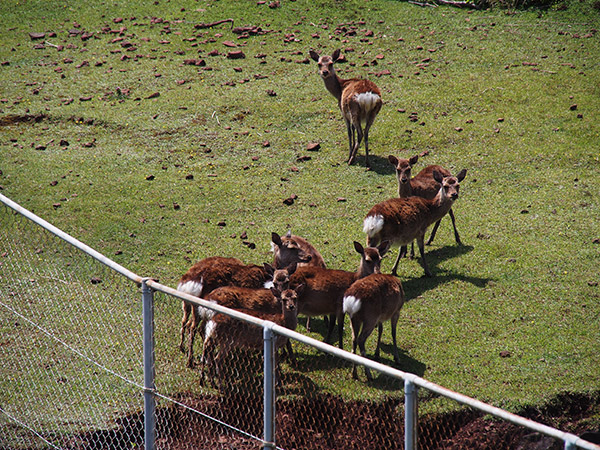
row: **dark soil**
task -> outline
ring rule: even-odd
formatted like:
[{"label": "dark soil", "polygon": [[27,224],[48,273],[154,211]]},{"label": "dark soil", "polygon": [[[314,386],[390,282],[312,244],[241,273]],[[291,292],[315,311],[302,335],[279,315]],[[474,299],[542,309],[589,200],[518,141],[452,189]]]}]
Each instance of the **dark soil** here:
[{"label": "dark soil", "polygon": [[[334,450],[367,449],[402,449],[404,445],[402,399],[390,399],[379,403],[351,401],[347,402],[338,397],[326,394],[319,394],[309,398],[277,401],[277,446],[286,449]],[[260,449],[261,443],[248,435],[262,436],[262,396],[257,392],[248,394],[194,396],[182,393],[176,400],[192,409],[176,405],[157,410],[157,448],[178,450],[183,449]],[[470,450],[526,450],[559,450],[564,448],[564,443],[521,427],[485,416],[474,410],[467,409],[442,415],[419,417],[419,449]],[[520,415],[586,438],[593,442],[600,438],[600,392],[593,395],[561,394],[542,408],[525,408]],[[120,419],[116,430],[91,432],[73,439],[67,444],[68,448],[81,449],[132,448],[134,444],[143,445],[143,418],[142,413]],[[207,416],[229,424],[241,431],[233,431]]]}]

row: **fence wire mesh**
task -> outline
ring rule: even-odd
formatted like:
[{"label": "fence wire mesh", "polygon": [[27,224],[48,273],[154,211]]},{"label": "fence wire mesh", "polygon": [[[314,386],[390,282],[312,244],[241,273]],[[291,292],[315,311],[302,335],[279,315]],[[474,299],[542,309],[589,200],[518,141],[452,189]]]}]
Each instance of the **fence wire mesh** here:
[{"label": "fence wire mesh", "polygon": [[139,388],[143,381],[141,307],[137,287],[88,256],[80,252],[37,225],[1,206],[0,223],[0,366],[2,370],[0,381],[0,407],[4,415],[0,431],[0,448],[78,447],[108,437],[122,448],[140,441],[126,430],[140,426],[134,412],[139,410],[141,396]]},{"label": "fence wire mesh", "polygon": [[[6,207],[0,207],[0,449],[132,449],[144,446],[144,390],[142,308],[140,287]],[[263,345],[242,346],[233,332],[222,336],[202,358],[204,329],[199,330],[193,367],[186,367],[186,356],[179,351],[180,299],[159,290],[154,293],[156,434],[156,449],[257,449],[263,445],[264,413]],[[358,368],[359,380],[352,379],[352,362],[294,339],[292,355],[281,347],[275,386],[275,448],[288,449],[405,449],[405,413],[404,380],[373,370],[375,380],[367,384],[363,368]],[[418,449],[565,449],[563,441],[493,417],[422,388],[418,390]],[[391,342],[382,342],[382,363],[392,364]],[[320,318],[311,323],[313,335],[325,335],[327,329]],[[262,328],[248,324],[243,327],[246,342],[252,334],[262,336]],[[368,354],[372,356],[376,339],[374,334],[368,341]],[[298,331],[307,332],[301,317]]]}]

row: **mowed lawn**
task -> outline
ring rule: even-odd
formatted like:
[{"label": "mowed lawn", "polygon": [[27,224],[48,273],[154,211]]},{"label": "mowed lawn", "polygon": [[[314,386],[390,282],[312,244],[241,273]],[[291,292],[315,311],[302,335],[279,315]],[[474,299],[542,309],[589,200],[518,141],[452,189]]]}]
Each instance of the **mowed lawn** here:
[{"label": "mowed lawn", "polygon": [[[454,173],[468,169],[454,208],[463,245],[456,245],[448,217],[426,254],[434,277],[425,279],[418,259],[401,261],[398,273],[408,297],[397,329],[404,363],[398,366],[454,390],[509,409],[541,404],[561,392],[596,393],[600,388],[599,211],[600,11],[590,2],[567,2],[546,10],[467,9],[422,7],[400,1],[282,1],[278,4],[222,0],[180,1],[55,2],[6,0],[0,3],[0,185],[3,194],[133,271],[173,286],[193,262],[212,255],[235,256],[248,263],[270,262],[270,235],[290,230],[316,245],[329,267],[354,271],[359,261],[352,241],[366,242],[361,222],[372,205],[397,194],[397,180],[387,157],[421,155],[413,173],[430,164],[442,164]],[[366,170],[362,146],[356,164],[347,166],[347,132],[335,99],[327,92],[307,51],[331,53],[339,47],[346,60],[336,66],[341,77],[368,77],[381,88],[384,105],[370,132],[371,170]],[[169,371],[186,373],[184,358],[176,351],[180,304],[165,298],[158,343],[169,356]],[[315,369],[314,378],[325,384],[338,379],[335,389],[348,393],[366,383],[351,381],[349,369]],[[385,325],[383,361],[392,364],[390,331]],[[383,272],[390,272],[396,249],[383,262]],[[352,348],[348,321],[344,348]],[[372,336],[367,347],[373,353],[376,339]]]}]

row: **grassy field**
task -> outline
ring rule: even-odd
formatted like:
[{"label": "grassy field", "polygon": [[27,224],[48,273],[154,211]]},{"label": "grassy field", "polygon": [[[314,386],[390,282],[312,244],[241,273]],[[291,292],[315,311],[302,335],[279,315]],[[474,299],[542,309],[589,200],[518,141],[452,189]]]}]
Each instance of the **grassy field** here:
[{"label": "grassy field", "polygon": [[[235,256],[250,264],[270,261],[270,233],[292,231],[309,239],[322,253],[329,267],[353,270],[359,262],[351,241],[364,242],[362,219],[373,204],[396,195],[397,183],[386,155],[421,156],[416,171],[428,164],[442,164],[454,172],[468,168],[455,211],[464,246],[455,245],[449,219],[445,219],[427,257],[435,278],[425,279],[418,260],[402,260],[399,270],[409,301],[401,313],[398,341],[407,363],[399,367],[457,391],[508,408],[540,404],[560,392],[594,392],[600,389],[598,345],[600,341],[599,263],[600,109],[600,12],[589,2],[571,2],[566,9],[521,11],[424,8],[398,1],[284,1],[275,9],[259,2],[203,1],[54,2],[5,0],[0,3],[0,72],[0,187],[5,195],[133,271],[172,286],[194,261],[212,255]],[[348,62],[337,66],[341,77],[367,76],[380,86],[385,103],[370,133],[372,171],[365,170],[363,148],[355,165],[346,166],[346,130],[334,98],[327,92],[307,54],[310,48],[329,53],[340,47]],[[163,336],[176,364],[184,361],[174,350],[179,324],[179,305],[174,302],[161,306],[173,333]],[[207,28],[198,25],[231,18],[234,26],[261,27],[247,38],[233,33],[230,22]],[[246,58],[229,59],[227,53],[241,50]],[[384,273],[390,270],[395,249],[384,263]],[[321,144],[318,152],[306,150],[312,141]],[[340,380],[350,383],[348,369],[342,369]],[[388,345],[383,359],[392,362]],[[283,201],[297,195],[292,206]],[[386,326],[385,343],[392,341]]]}]

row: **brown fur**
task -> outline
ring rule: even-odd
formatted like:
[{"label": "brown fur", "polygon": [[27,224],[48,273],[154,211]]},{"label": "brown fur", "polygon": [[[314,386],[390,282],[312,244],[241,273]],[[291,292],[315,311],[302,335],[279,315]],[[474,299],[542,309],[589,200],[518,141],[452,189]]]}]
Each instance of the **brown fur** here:
[{"label": "brown fur", "polygon": [[343,349],[343,320],[342,301],[344,292],[356,280],[372,273],[380,272],[381,257],[389,250],[389,243],[384,242],[377,248],[364,248],[359,243],[354,242],[355,249],[361,256],[360,268],[355,272],[322,268],[309,266],[299,267],[290,279],[290,287],[300,284],[305,284],[305,288],[299,299],[299,313],[309,316],[316,316],[329,315],[328,332],[324,342],[330,342],[337,318],[338,323],[339,339],[338,346]]},{"label": "brown fur", "polygon": [[[201,379],[202,385],[204,376],[204,366],[209,366],[214,363],[215,374],[219,375],[219,365],[223,358],[229,353],[232,348],[238,348],[254,350],[259,350],[263,348],[263,329],[253,324],[232,318],[223,314],[217,314],[211,320],[209,327],[209,333],[206,337],[204,342],[202,360],[203,369]],[[302,284],[293,289],[287,289],[281,292],[273,288],[271,295],[279,307],[279,312],[264,312],[253,309],[240,308],[239,311],[293,330],[297,328],[298,296],[304,287]],[[278,349],[287,343],[288,339],[278,335],[275,340],[275,348]],[[218,354],[213,356],[215,346],[219,347]]]},{"label": "brown fur", "polygon": [[286,235],[281,237],[275,232],[272,233],[272,240],[274,256],[273,265],[276,269],[286,267],[295,262],[299,266],[303,266],[307,265],[321,267],[326,267],[323,257],[313,245],[309,243],[306,239],[296,235],[292,235],[290,230]]},{"label": "brown fur", "polygon": [[[368,138],[369,130],[382,106],[381,92],[374,82],[363,79],[342,79],[335,72],[334,63],[340,58],[340,50],[336,49],[331,56],[325,55],[321,56],[313,50],[309,52],[312,59],[317,62],[320,76],[323,80],[328,91],[336,98],[346,124],[349,143],[349,153],[348,164],[353,164],[360,144],[364,137],[366,155],[365,160],[366,166],[370,168]],[[373,105],[369,108],[357,100],[357,95],[371,93],[378,97]],[[365,123],[364,130],[361,123]]]},{"label": "brown fur", "polygon": [[[458,198],[459,184],[466,175],[466,170],[462,170],[456,177],[445,177],[434,171],[434,176],[441,183],[441,187],[433,200],[414,196],[406,198],[393,198],[375,205],[368,213],[365,219],[365,230],[368,234],[367,245],[375,245],[385,240],[400,246],[406,245],[416,239],[420,250],[426,276],[432,276],[425,259],[424,250],[424,236],[427,229],[431,224],[441,219],[450,209],[454,200]],[[366,222],[370,219],[379,216],[384,218],[382,230],[376,232],[370,232],[367,228]],[[400,252],[392,270],[392,274],[396,275],[397,266],[401,255]]]},{"label": "brown fur", "polygon": [[[375,358],[379,358],[382,329],[382,323],[390,319],[393,344],[393,356],[396,363],[400,362],[397,346],[396,329],[399,316],[399,312],[403,305],[405,300],[404,292],[400,281],[395,276],[380,274],[373,274],[356,281],[346,292],[344,296],[344,311],[350,315],[353,339],[353,352],[356,353],[357,345],[360,350],[362,356],[366,358],[365,341],[378,325],[378,337]],[[360,308],[355,311],[350,311],[352,297],[360,301]],[[372,381],[370,370],[365,366],[366,377]],[[353,369],[353,378],[358,378],[356,364]]]},{"label": "brown fur", "polygon": [[[187,282],[196,282],[202,285],[201,291],[193,294],[199,297],[207,294],[218,287],[231,285],[252,288],[261,288],[273,276],[273,270],[271,266],[246,265],[236,258],[214,256],[203,259],[192,266],[182,277],[178,285],[179,291]],[[179,348],[184,352],[184,346],[185,334],[188,330],[188,368],[193,366],[193,347],[195,335],[200,319],[195,308],[189,303],[184,301],[182,305],[183,314],[181,323]]]}]

